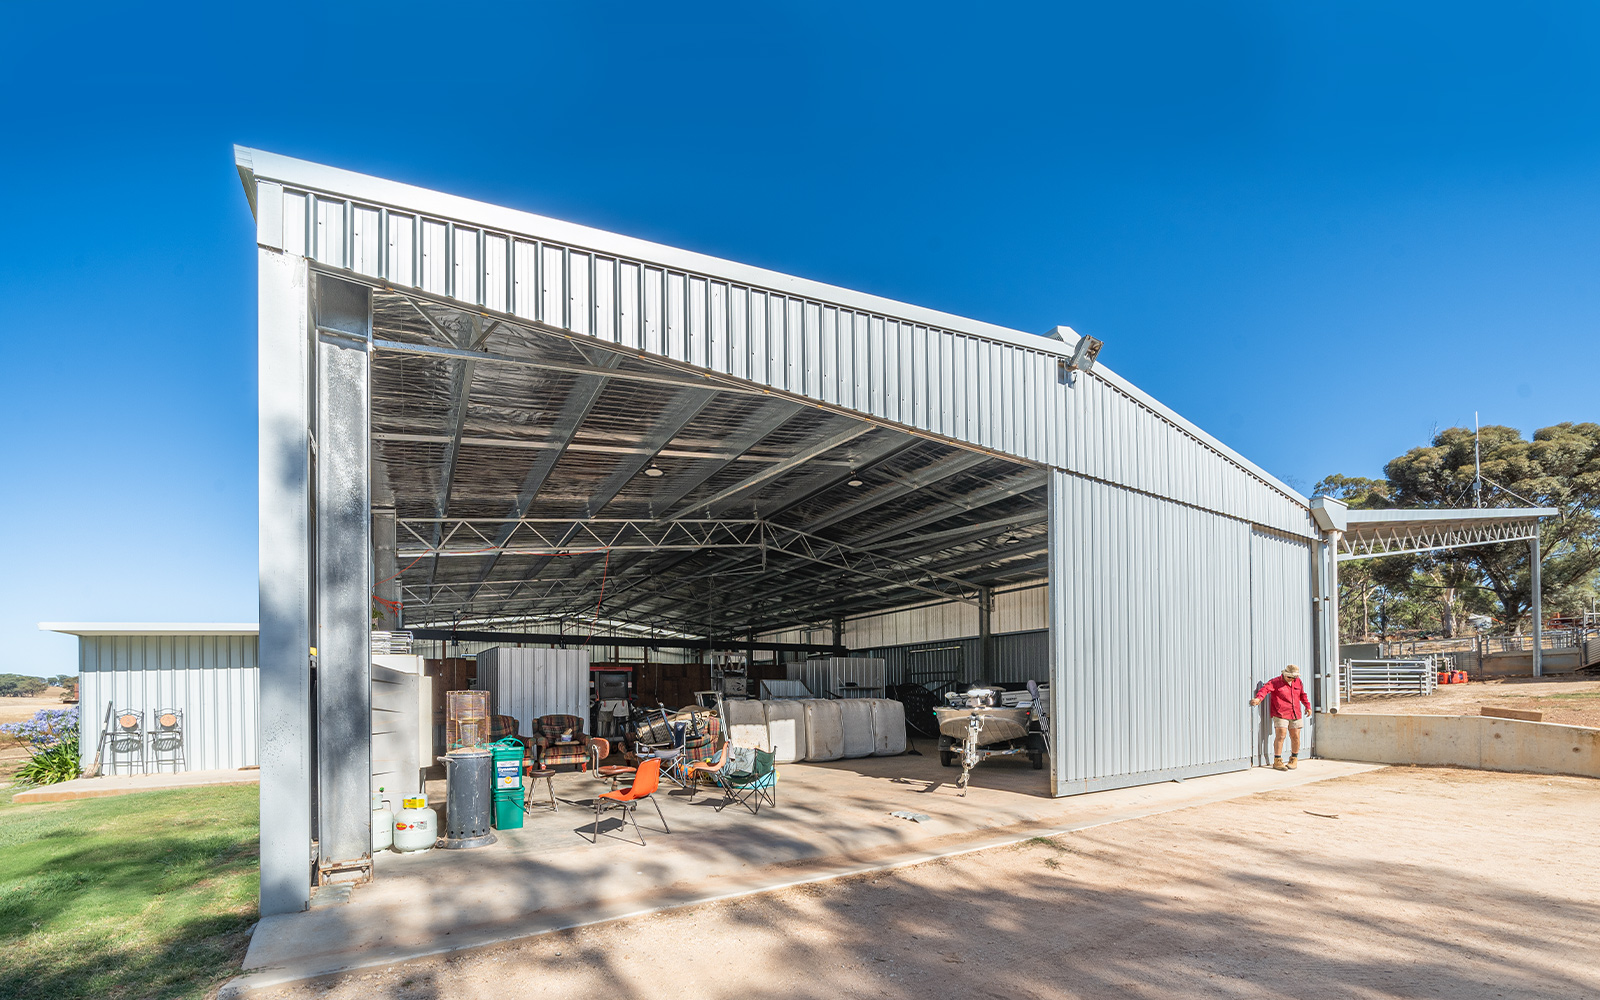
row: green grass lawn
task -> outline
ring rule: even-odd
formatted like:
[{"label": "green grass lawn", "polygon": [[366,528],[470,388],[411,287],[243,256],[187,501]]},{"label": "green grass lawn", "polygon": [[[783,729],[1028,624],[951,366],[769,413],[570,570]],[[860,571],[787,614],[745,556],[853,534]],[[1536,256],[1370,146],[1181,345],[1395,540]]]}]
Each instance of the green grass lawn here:
[{"label": "green grass lawn", "polygon": [[38,1000],[200,998],[238,970],[258,907],[258,792],[253,784],[153,792],[69,802],[20,805],[11,801],[14,788],[0,793],[0,997]]}]

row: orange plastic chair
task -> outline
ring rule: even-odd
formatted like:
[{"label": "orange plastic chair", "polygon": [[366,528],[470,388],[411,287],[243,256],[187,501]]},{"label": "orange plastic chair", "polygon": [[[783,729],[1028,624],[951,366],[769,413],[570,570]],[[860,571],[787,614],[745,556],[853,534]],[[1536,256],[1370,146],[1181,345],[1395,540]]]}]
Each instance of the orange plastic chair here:
[{"label": "orange plastic chair", "polygon": [[685,779],[688,783],[691,791],[690,799],[692,803],[699,786],[699,775],[704,772],[714,780],[716,775],[726,767],[730,756],[731,742],[726,742],[715,756],[709,759],[690,763],[686,771]]},{"label": "orange plastic chair", "polygon": [[595,821],[592,837],[593,843],[598,843],[598,831],[602,812],[612,804],[620,804],[625,812],[625,820],[631,820],[640,839],[641,846],[647,846],[636,818],[635,808],[639,800],[649,799],[656,808],[666,833],[671,833],[659,805],[652,795],[658,788],[661,763],[660,758],[648,758],[640,764],[633,784],[626,788],[601,794],[595,799]]}]

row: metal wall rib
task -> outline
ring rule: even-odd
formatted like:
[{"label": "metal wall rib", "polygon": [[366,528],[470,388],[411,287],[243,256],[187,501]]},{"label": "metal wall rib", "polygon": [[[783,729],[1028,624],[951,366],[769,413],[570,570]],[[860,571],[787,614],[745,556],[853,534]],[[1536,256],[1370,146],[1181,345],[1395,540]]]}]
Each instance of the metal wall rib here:
[{"label": "metal wall rib", "polygon": [[367,204],[336,192],[319,192],[262,180],[257,185],[259,242],[335,267],[653,354],[690,366],[723,373],[927,432],[1301,535],[1311,535],[1306,503],[1104,368],[1067,386],[1056,371],[1062,345],[1040,337],[1037,348],[688,270],[539,238],[539,234],[498,232],[456,220],[430,218],[405,206]]},{"label": "metal wall rib", "polygon": [[143,710],[147,727],[160,709],[176,708],[184,712],[186,770],[233,769],[258,765],[258,641],[256,636],[196,635],[192,636],[83,636],[79,638],[81,755],[85,769],[93,762],[108,701],[117,709]]}]

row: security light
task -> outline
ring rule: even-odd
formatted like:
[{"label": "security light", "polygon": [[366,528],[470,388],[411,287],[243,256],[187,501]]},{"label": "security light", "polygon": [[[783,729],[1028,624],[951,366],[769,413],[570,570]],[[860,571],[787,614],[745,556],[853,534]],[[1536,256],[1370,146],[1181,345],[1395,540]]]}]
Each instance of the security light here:
[{"label": "security light", "polygon": [[1092,371],[1098,354],[1103,346],[1103,342],[1087,335],[1081,335],[1075,345],[1072,355],[1068,358],[1058,360],[1058,372],[1062,381],[1069,385],[1074,385],[1075,373]]}]

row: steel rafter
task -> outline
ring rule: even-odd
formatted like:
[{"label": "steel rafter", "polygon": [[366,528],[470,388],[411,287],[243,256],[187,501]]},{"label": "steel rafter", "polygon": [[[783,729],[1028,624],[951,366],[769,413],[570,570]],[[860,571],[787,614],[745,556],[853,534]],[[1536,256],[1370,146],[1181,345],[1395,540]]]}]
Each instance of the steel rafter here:
[{"label": "steel rafter", "polygon": [[[519,518],[396,518],[397,527],[423,548],[401,545],[400,558],[434,555],[445,557],[493,554],[549,556],[611,550],[760,548],[765,523],[758,520],[707,519],[685,520]],[[436,550],[427,548],[426,528],[442,532],[446,542]],[[480,582],[474,585],[486,589],[525,584],[525,579]]]},{"label": "steel rafter", "polygon": [[[691,423],[715,398],[713,391],[696,389],[683,392],[667,407],[643,439],[645,452],[621,462],[599,486],[586,504],[591,517],[598,516],[630,482],[653,462],[660,451]],[[521,573],[521,578],[524,583],[535,579],[549,560],[537,560]]]},{"label": "steel rafter", "polygon": [[[576,379],[552,426],[551,437],[560,447],[536,454],[508,516],[512,519],[520,519],[526,514],[546,481],[605,389],[606,377],[598,374],[582,376]],[[486,581],[500,558],[498,553],[490,553],[479,571],[478,584]],[[605,368],[621,365],[621,356],[611,355],[598,367]],[[496,548],[504,546],[505,538],[499,538]],[[513,529],[508,525],[504,530],[507,538]]]},{"label": "steel rafter", "polygon": [[1493,522],[1486,524],[1463,522],[1435,524],[1423,521],[1393,525],[1379,524],[1354,524],[1341,536],[1339,562],[1520,541],[1531,541],[1538,537],[1538,522],[1534,520]]}]

